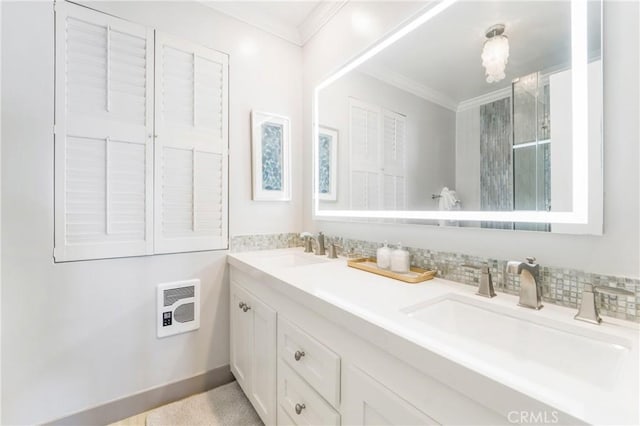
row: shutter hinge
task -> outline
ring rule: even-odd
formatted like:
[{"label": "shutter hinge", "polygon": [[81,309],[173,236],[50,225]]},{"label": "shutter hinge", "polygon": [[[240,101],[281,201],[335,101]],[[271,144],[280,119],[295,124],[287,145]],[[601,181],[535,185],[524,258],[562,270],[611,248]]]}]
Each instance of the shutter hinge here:
[{"label": "shutter hinge", "polygon": [[54,123],[53,128],[53,132],[55,136],[57,133],[57,127]]}]

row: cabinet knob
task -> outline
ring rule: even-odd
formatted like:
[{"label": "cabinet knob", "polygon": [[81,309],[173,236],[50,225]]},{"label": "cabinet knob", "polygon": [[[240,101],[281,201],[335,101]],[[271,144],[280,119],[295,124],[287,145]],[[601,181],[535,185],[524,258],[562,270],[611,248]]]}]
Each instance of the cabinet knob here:
[{"label": "cabinet knob", "polygon": [[242,308],[243,312],[246,312],[251,309],[251,307],[245,304]]},{"label": "cabinet knob", "polygon": [[242,309],[247,305],[243,302],[240,302],[238,306],[241,310]]},{"label": "cabinet knob", "polygon": [[303,351],[296,351],[294,355],[295,360],[298,361],[303,357],[305,356],[305,352]]},{"label": "cabinet knob", "polygon": [[300,415],[302,411],[306,408],[305,404],[301,404],[297,403],[295,406],[295,410],[297,415]]}]

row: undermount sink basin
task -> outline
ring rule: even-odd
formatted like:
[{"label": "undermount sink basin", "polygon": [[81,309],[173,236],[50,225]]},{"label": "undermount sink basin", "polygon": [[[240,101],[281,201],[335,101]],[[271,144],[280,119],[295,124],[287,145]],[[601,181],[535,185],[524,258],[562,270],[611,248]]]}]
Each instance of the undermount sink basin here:
[{"label": "undermount sink basin", "polygon": [[295,267],[328,262],[328,260],[323,256],[317,256],[312,253],[288,252],[290,253],[272,254],[262,256],[260,260],[269,266],[282,267]]},{"label": "undermount sink basin", "polygon": [[[600,387],[610,387],[629,361],[633,342],[624,338],[559,322],[549,318],[545,318],[537,312],[521,312],[501,306],[492,305],[490,301],[479,300],[454,294],[449,294],[434,300],[413,305],[401,310],[404,314],[429,326],[442,340],[481,359],[489,365],[503,367],[518,373],[551,372]],[[601,365],[606,359],[606,369]],[[540,318],[532,318],[537,313]]]}]

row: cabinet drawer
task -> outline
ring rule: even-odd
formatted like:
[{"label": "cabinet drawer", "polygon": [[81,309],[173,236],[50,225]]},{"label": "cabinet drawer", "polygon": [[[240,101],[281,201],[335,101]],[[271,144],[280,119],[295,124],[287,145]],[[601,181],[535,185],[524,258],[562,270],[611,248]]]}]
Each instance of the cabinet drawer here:
[{"label": "cabinet drawer", "polygon": [[340,425],[340,415],[316,392],[286,364],[283,360],[279,360],[278,367],[278,425]]},{"label": "cabinet drawer", "polygon": [[322,396],[335,407],[339,406],[340,398],[340,357],[324,345],[280,316],[278,320],[278,353],[280,358],[303,378]]}]

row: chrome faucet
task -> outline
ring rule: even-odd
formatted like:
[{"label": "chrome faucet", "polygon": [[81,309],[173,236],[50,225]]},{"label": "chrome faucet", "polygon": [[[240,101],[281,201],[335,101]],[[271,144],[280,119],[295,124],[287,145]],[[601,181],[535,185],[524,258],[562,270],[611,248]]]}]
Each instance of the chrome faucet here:
[{"label": "chrome faucet", "polygon": [[476,294],[485,297],[492,298],[496,296],[493,285],[489,265],[478,266],[467,264],[463,264],[462,267],[474,269],[481,271],[481,276],[478,288]]},{"label": "chrome faucet", "polygon": [[302,237],[304,241],[304,252],[306,253],[310,253],[313,251],[312,248],[312,241],[313,235],[309,232],[302,232],[300,235],[301,239]]},{"label": "chrome faucet", "polygon": [[322,232],[318,232],[318,234],[315,239],[316,245],[316,249],[315,254],[318,255],[324,255],[326,254],[325,243],[325,237],[323,233]]},{"label": "chrome faucet", "polygon": [[543,306],[541,302],[541,286],[539,282],[539,264],[535,263],[535,257],[526,257],[527,262],[509,261],[507,265],[507,272],[521,275],[520,276],[520,281],[519,306],[540,310]]},{"label": "chrome faucet", "polygon": [[336,259],[338,258],[337,253],[337,249],[342,247],[337,244],[335,242],[330,244],[329,243],[328,258],[331,259]]},{"label": "chrome faucet", "polygon": [[635,293],[627,290],[613,287],[598,286],[594,286],[590,284],[585,284],[582,294],[582,301],[578,313],[573,317],[577,320],[589,322],[595,324],[600,324],[602,320],[599,314],[595,298],[595,293],[602,293],[614,296],[635,296]]}]

